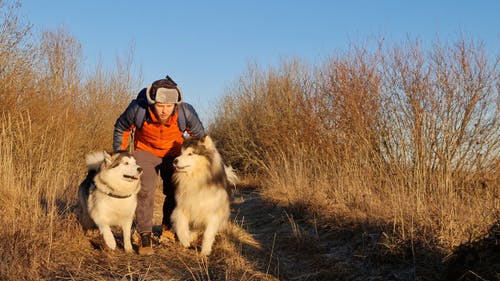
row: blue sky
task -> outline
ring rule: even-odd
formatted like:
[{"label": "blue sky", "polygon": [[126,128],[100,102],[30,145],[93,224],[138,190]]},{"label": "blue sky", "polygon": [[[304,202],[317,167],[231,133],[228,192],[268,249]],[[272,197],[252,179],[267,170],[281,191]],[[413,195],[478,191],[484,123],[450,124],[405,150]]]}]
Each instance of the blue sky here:
[{"label": "blue sky", "polygon": [[203,120],[210,120],[210,109],[247,69],[248,63],[256,63],[264,68],[277,66],[283,59],[298,58],[312,65],[319,65],[326,57],[347,49],[350,43],[363,41],[372,36],[383,35],[387,42],[399,43],[408,38],[419,38],[425,43],[437,39],[452,40],[460,33],[485,42],[487,48],[495,55],[500,55],[500,1],[462,0],[386,0],[375,0],[327,1],[312,0],[194,1],[138,1],[88,0],[84,1],[42,0],[21,1],[21,14],[34,25],[35,32],[63,27],[73,35],[82,45],[86,66],[92,69],[95,62],[101,59],[105,68],[114,69],[117,56],[124,57],[133,46],[135,69],[142,72],[144,86],[168,74],[181,86],[185,99],[196,107]]}]

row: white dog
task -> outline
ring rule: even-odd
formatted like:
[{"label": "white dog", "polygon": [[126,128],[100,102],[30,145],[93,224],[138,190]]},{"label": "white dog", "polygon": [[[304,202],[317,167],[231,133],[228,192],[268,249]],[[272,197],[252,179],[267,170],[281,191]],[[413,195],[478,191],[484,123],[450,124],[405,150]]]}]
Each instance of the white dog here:
[{"label": "white dog", "polygon": [[126,252],[132,252],[131,237],[131,229],[135,211],[137,204],[137,194],[140,188],[140,176],[142,173],[142,168],[136,164],[135,158],[130,154],[126,152],[118,152],[111,155],[105,152],[97,152],[86,155],[86,162],[89,171],[87,177],[79,187],[80,220],[85,229],[91,228],[93,222],[98,227],[103,236],[105,242],[108,247],[113,250],[116,248],[116,242],[111,230],[111,226],[121,226],[123,233],[124,248]]},{"label": "white dog", "polygon": [[176,206],[171,216],[174,230],[181,244],[185,247],[190,247],[191,242],[198,238],[198,231],[203,231],[201,254],[209,256],[217,233],[225,228],[228,222],[230,214],[230,197],[227,187],[228,183],[234,185],[238,180],[231,167],[224,167],[221,157],[209,135],[204,137],[187,139],[184,143],[181,154],[174,161],[175,170],[173,177],[176,188],[175,196]]}]

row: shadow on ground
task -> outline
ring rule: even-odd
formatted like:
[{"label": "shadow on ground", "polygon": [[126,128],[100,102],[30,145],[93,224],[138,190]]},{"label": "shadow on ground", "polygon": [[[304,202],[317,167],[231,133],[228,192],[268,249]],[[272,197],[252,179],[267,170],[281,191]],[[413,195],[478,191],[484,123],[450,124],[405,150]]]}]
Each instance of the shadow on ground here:
[{"label": "shadow on ground", "polygon": [[[248,260],[255,260],[259,271],[281,280],[498,280],[498,263],[494,263],[495,259],[499,260],[500,251],[492,251],[499,246],[498,232],[496,239],[489,238],[488,242],[478,242],[477,247],[459,247],[456,253],[444,263],[444,253],[430,248],[419,241],[395,241],[382,232],[393,227],[379,222],[356,222],[344,221],[340,218],[320,218],[308,212],[306,206],[294,205],[286,207],[280,207],[263,199],[255,188],[241,188],[234,194],[233,211],[233,222],[240,224],[261,244],[261,250],[251,246],[242,247],[242,252]],[[475,265],[477,269],[475,273],[470,272]]]}]

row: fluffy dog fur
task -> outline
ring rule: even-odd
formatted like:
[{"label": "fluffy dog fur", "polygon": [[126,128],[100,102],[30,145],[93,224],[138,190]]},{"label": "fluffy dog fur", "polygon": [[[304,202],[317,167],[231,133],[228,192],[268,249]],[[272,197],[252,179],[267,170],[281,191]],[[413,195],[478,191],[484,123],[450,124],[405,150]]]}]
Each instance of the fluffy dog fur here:
[{"label": "fluffy dog fur", "polygon": [[84,229],[89,229],[96,225],[102,234],[105,242],[108,247],[113,250],[116,248],[116,242],[111,230],[111,226],[121,226],[123,233],[124,248],[126,252],[132,252],[131,237],[131,228],[137,203],[137,194],[140,188],[140,176],[142,173],[142,168],[137,165],[134,157],[130,154],[126,152],[118,152],[112,155],[105,152],[97,152],[86,155],[86,161],[88,169],[88,174],[86,179],[82,183],[79,188],[78,194],[80,207],[80,220]]},{"label": "fluffy dog fur", "polygon": [[216,234],[224,229],[228,222],[230,214],[230,196],[226,185],[236,183],[237,178],[231,167],[224,167],[221,157],[209,135],[204,137],[187,139],[184,143],[181,154],[174,161],[175,171],[173,175],[173,179],[176,186],[176,191],[175,195],[176,205],[171,217],[174,230],[181,244],[185,247],[190,247],[191,243],[198,237],[198,232],[203,231],[201,254],[207,255],[211,253]]}]

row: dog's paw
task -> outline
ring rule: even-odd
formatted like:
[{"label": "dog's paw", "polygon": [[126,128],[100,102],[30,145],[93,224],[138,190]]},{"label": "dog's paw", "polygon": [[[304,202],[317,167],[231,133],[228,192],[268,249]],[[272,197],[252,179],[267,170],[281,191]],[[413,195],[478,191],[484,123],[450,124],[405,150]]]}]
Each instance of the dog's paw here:
[{"label": "dog's paw", "polygon": [[208,248],[202,247],[200,254],[203,256],[209,256],[211,253],[212,249],[210,248]]},{"label": "dog's paw", "polygon": [[111,250],[114,251],[116,248],[116,243],[109,245],[107,243],[107,247]]},{"label": "dog's paw", "polygon": [[204,256],[207,256],[211,254],[212,250],[212,243],[202,243],[201,251],[200,254]]},{"label": "dog's paw", "polygon": [[129,245],[125,244],[127,245],[124,245],[124,249],[126,253],[132,253],[134,252],[133,248],[131,244]]},{"label": "dog's paw", "polygon": [[180,229],[180,232],[178,228],[176,231],[176,233],[177,237],[181,245],[185,248],[189,248],[191,245],[191,239],[190,241],[191,235],[191,231],[190,231],[187,229]]},{"label": "dog's paw", "polygon": [[180,239],[179,237],[179,241],[181,245],[185,248],[189,248],[191,246],[189,241],[186,239]]},{"label": "dog's paw", "polygon": [[117,245],[116,246],[116,241],[113,239],[106,239],[108,237],[105,237],[105,245],[106,243],[107,248],[111,250],[115,250]]},{"label": "dog's paw", "polygon": [[192,233],[191,231],[190,238],[190,243],[192,243],[196,244],[200,241],[198,241],[199,237],[199,233],[197,231],[193,231]]}]

